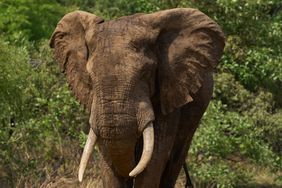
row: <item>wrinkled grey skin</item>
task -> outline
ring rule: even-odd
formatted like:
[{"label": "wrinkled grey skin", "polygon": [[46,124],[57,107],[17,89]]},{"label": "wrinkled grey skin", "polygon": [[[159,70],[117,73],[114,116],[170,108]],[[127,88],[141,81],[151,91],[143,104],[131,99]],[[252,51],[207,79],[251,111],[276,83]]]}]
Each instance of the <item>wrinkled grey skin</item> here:
[{"label": "wrinkled grey skin", "polygon": [[[101,156],[101,165],[103,184],[105,188],[111,187],[130,187],[141,188],[174,187],[176,180],[189,148],[192,138],[202,116],[208,105],[211,98],[213,87],[212,73],[220,58],[224,47],[224,37],[222,31],[216,23],[199,11],[194,9],[172,9],[149,14],[139,14],[108,21],[89,13],[77,11],[68,14],[62,18],[54,32],[49,45],[54,49],[55,56],[67,78],[71,88],[79,101],[91,113],[90,120],[91,127],[97,137],[97,142]],[[142,132],[151,121],[153,123],[155,138],[152,157],[148,165],[143,172],[134,178],[129,177],[129,173],[139,161],[142,150]]]}]

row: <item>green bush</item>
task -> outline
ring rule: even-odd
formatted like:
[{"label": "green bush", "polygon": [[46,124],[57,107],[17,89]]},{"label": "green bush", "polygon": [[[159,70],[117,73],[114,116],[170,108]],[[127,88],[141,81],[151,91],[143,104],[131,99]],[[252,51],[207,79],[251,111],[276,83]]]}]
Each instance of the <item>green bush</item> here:
[{"label": "green bush", "polygon": [[63,146],[68,140],[73,139],[79,140],[81,136],[83,128],[87,126],[87,119],[81,107],[71,94],[62,76],[58,76],[59,72],[58,67],[52,60],[50,50],[46,42],[37,54],[33,57],[29,56],[26,50],[20,48],[12,47],[1,40],[0,58],[1,56],[0,64],[2,73],[0,77],[1,89],[1,109],[5,109],[0,115],[1,128],[0,135],[0,144],[1,148],[0,157],[1,159],[0,164],[1,168],[10,179],[11,183],[15,183],[14,180],[30,176],[34,176],[35,180],[44,177],[44,166],[55,163],[57,159],[63,156]]},{"label": "green bush", "polygon": [[69,9],[61,5],[54,0],[1,0],[0,5],[0,34],[5,35],[9,40],[20,44],[27,40],[33,41],[37,41],[43,38],[48,38],[59,20],[67,11],[73,9],[72,7]]},{"label": "green bush", "polygon": [[282,117],[281,110],[275,107],[275,100],[272,94],[262,89],[259,90],[255,93],[253,93],[244,88],[235,78],[232,74],[223,72],[215,76],[215,80],[216,84],[215,85],[214,97],[218,99],[225,105],[226,105],[226,109],[240,113],[243,116],[245,116],[251,119],[256,128],[256,131],[261,133],[260,137],[269,144],[276,153],[281,154],[282,142],[281,138],[282,130]]},{"label": "green bush", "polygon": [[252,175],[246,171],[242,165],[246,163],[269,168],[273,170],[281,169],[281,164],[282,164],[280,156],[274,152],[267,142],[263,138],[264,133],[249,116],[245,116],[236,112],[228,111],[227,105],[222,104],[220,101],[213,101],[205,114],[200,127],[196,132],[190,152],[191,158],[189,158],[190,166],[193,175],[197,182],[200,182],[208,184],[214,184],[220,187],[224,186],[231,187],[235,186],[239,184],[243,184],[251,179]]}]

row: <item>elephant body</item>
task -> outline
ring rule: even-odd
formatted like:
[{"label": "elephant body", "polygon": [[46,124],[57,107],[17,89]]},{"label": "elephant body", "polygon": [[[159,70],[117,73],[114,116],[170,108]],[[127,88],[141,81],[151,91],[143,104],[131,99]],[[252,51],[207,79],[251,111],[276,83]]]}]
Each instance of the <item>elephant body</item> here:
[{"label": "elephant body", "polygon": [[[154,110],[156,117],[154,124],[155,134],[155,142],[157,143],[154,148],[154,152],[151,161],[143,172],[135,178],[135,182],[134,187],[141,188],[173,188],[175,184],[181,168],[184,163],[195,131],[199,124],[199,122],[208,105],[212,95],[213,87],[213,82],[212,75],[208,74],[204,79],[206,80],[205,84],[193,97],[194,101],[167,115],[162,115],[158,102],[154,103]],[[112,170],[107,171],[104,169],[112,169],[102,166],[103,171],[102,173],[102,177],[108,177],[108,179],[103,179],[104,187],[131,187],[133,182],[127,179],[120,180],[110,171]],[[142,139],[139,139],[137,144],[136,161],[139,161],[142,150]],[[122,183],[117,186],[117,182]]]},{"label": "elephant body", "polygon": [[184,162],[194,133],[205,110],[211,98],[213,87],[212,73],[218,62],[224,48],[224,36],[218,25],[200,11],[193,9],[172,9],[149,14],[137,14],[108,21],[89,13],[77,11],[68,14],[60,21],[51,38],[50,45],[54,50],[54,54],[62,70],[66,75],[71,88],[79,101],[83,104],[90,113],[89,123],[91,127],[79,170],[79,179],[81,182],[86,164],[94,144],[98,144],[101,160],[101,168],[104,187],[132,187],[141,188],[174,187],[178,174]]}]

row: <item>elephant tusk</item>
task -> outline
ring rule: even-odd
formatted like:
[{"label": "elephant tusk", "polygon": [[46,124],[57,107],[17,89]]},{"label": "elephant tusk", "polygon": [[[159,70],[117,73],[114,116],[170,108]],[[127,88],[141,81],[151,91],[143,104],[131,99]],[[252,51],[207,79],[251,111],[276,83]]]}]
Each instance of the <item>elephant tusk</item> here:
[{"label": "elephant tusk", "polygon": [[88,161],[91,154],[92,154],[93,150],[94,147],[97,139],[97,137],[91,128],[90,129],[88,136],[83,152],[80,163],[79,168],[78,176],[79,182],[82,182],[84,172]]},{"label": "elephant tusk", "polygon": [[151,159],[153,151],[154,145],[154,131],[153,124],[151,121],[150,124],[144,129],[143,134],[143,150],[141,158],[138,164],[129,174],[130,177],[135,177],[139,174],[146,168],[148,164]]}]

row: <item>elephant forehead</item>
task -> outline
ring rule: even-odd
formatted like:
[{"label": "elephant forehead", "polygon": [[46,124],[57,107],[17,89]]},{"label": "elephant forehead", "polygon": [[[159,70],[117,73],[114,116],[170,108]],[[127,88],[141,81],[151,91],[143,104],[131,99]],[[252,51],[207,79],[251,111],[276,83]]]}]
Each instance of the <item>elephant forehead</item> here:
[{"label": "elephant forehead", "polygon": [[87,70],[90,74],[94,74],[100,78],[104,77],[113,76],[112,81],[122,79],[122,81],[127,80],[131,80],[134,76],[138,76],[138,75],[142,69],[144,60],[144,56],[142,53],[138,53],[132,49],[131,45],[122,44],[114,45],[110,41],[104,43],[100,43],[96,50],[93,52],[87,63]]},{"label": "elephant forehead", "polygon": [[[145,38],[144,36],[146,36],[148,32],[148,30],[138,19],[130,17],[123,17],[116,20],[111,20],[103,23],[98,26],[95,32],[95,37],[99,40],[111,41],[112,46],[113,45],[117,45],[121,43],[126,43],[138,40]],[[109,40],[104,40],[107,39]]]}]

